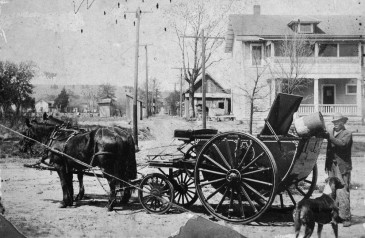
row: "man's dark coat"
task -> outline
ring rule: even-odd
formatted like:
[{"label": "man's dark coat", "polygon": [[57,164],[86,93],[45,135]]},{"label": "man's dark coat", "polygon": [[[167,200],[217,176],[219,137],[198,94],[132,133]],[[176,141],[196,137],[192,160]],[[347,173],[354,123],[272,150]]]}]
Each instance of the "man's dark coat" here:
[{"label": "man's dark coat", "polygon": [[334,130],[331,131],[329,136],[327,149],[326,164],[326,171],[330,170],[332,163],[336,162],[342,175],[352,170],[351,151],[352,144],[353,142],[352,137],[352,133],[344,128],[344,129],[339,132],[335,137],[334,134]]}]

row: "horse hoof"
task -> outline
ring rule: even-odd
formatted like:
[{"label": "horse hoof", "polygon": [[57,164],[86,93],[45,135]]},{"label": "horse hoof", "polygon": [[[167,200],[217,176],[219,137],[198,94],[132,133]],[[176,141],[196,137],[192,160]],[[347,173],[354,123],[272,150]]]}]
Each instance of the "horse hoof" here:
[{"label": "horse hoof", "polygon": [[58,207],[59,208],[66,208],[68,206],[66,204],[62,202]]},{"label": "horse hoof", "polygon": [[108,205],[107,210],[108,212],[112,212],[113,211],[113,207],[109,206]]},{"label": "horse hoof", "polygon": [[83,195],[78,194],[75,198],[74,200],[77,201],[81,201],[83,199]]}]

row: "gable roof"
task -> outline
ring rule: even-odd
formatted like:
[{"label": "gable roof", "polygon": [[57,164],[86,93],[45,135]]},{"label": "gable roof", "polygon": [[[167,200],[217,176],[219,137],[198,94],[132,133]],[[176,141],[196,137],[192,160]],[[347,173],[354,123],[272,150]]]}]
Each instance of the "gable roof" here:
[{"label": "gable roof", "polygon": [[315,34],[307,34],[308,37],[319,38],[329,37],[334,38],[351,38],[363,39],[365,35],[365,24],[362,23],[365,17],[353,15],[314,15],[306,16],[284,15],[242,15],[235,14],[229,16],[228,30],[226,38],[226,52],[231,52],[234,38],[238,40],[250,41],[262,39],[266,39],[282,37],[293,33],[292,29],[289,27],[289,23],[300,20],[304,22],[312,22],[316,24]]},{"label": "gable roof", "polygon": [[[215,80],[210,74],[205,74],[206,76],[206,81],[210,80],[220,88],[225,93],[230,93],[229,90],[226,89],[222,87],[220,83]],[[202,84],[202,77],[199,78],[199,79],[195,81],[194,86],[194,91],[196,91]],[[187,93],[189,92],[189,89],[188,89],[184,92]]]}]

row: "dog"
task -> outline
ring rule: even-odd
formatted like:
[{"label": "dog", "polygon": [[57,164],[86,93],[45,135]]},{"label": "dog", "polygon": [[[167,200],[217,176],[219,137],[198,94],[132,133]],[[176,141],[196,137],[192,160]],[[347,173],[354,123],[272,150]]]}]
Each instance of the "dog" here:
[{"label": "dog", "polygon": [[336,177],[331,177],[326,180],[331,189],[331,194],[324,194],[318,198],[312,199],[304,199],[297,203],[296,207],[293,214],[295,230],[296,238],[298,238],[300,231],[302,225],[305,226],[305,233],[303,238],[311,237],[316,222],[318,224],[317,233],[318,237],[320,238],[324,223],[325,224],[331,223],[334,233],[336,238],[338,237],[338,222],[341,222],[341,218],[339,216],[339,212],[338,207],[336,203],[336,193],[337,189],[343,188],[341,181]]}]

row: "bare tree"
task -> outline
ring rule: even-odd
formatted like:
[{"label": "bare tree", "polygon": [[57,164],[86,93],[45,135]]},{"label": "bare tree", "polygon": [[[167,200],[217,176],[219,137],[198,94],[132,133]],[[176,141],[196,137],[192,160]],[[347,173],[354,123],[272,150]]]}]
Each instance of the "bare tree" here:
[{"label": "bare tree", "polygon": [[255,112],[263,112],[267,110],[267,106],[261,104],[269,95],[267,88],[268,87],[267,82],[264,76],[267,73],[269,66],[268,64],[261,65],[261,56],[253,54],[254,65],[255,65],[254,73],[250,76],[246,78],[245,82],[237,85],[236,86],[243,91],[243,96],[248,100],[250,109],[249,112],[249,133],[252,134],[253,128],[253,120]]},{"label": "bare tree", "polygon": [[87,85],[84,87],[83,88],[82,93],[85,98],[88,102],[90,107],[91,112],[94,112],[94,109],[96,105],[98,97],[98,91],[97,89]]},{"label": "bare tree", "polygon": [[270,71],[273,78],[281,80],[281,92],[288,93],[288,94],[299,93],[304,89],[308,87],[311,81],[307,77],[308,71],[309,73],[311,67],[314,63],[314,42],[311,42],[306,36],[302,34],[294,33],[294,34],[285,36],[283,40],[276,43],[275,48],[275,57],[272,57],[273,60],[270,64]]},{"label": "bare tree", "polygon": [[104,84],[99,85],[98,96],[100,98],[115,98],[115,95],[116,87],[108,83]]},{"label": "bare tree", "polygon": [[157,78],[153,78],[151,81],[152,83],[152,87],[151,93],[152,91],[151,100],[151,104],[152,102],[151,108],[152,114],[154,114],[158,113],[159,109],[158,111],[159,103],[158,98],[160,98],[161,94],[161,85],[158,79]]},{"label": "bare tree", "polygon": [[[169,20],[176,34],[181,53],[181,57],[183,68],[184,79],[189,83],[189,92],[190,116],[195,117],[194,102],[194,85],[197,79],[202,74],[202,61],[201,42],[200,38],[202,30],[204,29],[205,35],[211,37],[222,37],[226,32],[226,25],[229,9],[231,8],[233,0],[231,0],[224,5],[221,1],[213,0],[196,0],[193,5],[187,1],[178,1],[171,6],[166,13],[170,20]],[[217,38],[213,39],[205,38],[206,49],[205,52],[206,56],[205,60],[206,68],[207,69],[216,63],[223,59],[213,57],[213,53],[222,45],[223,41]],[[189,35],[189,39],[185,37]]]}]

